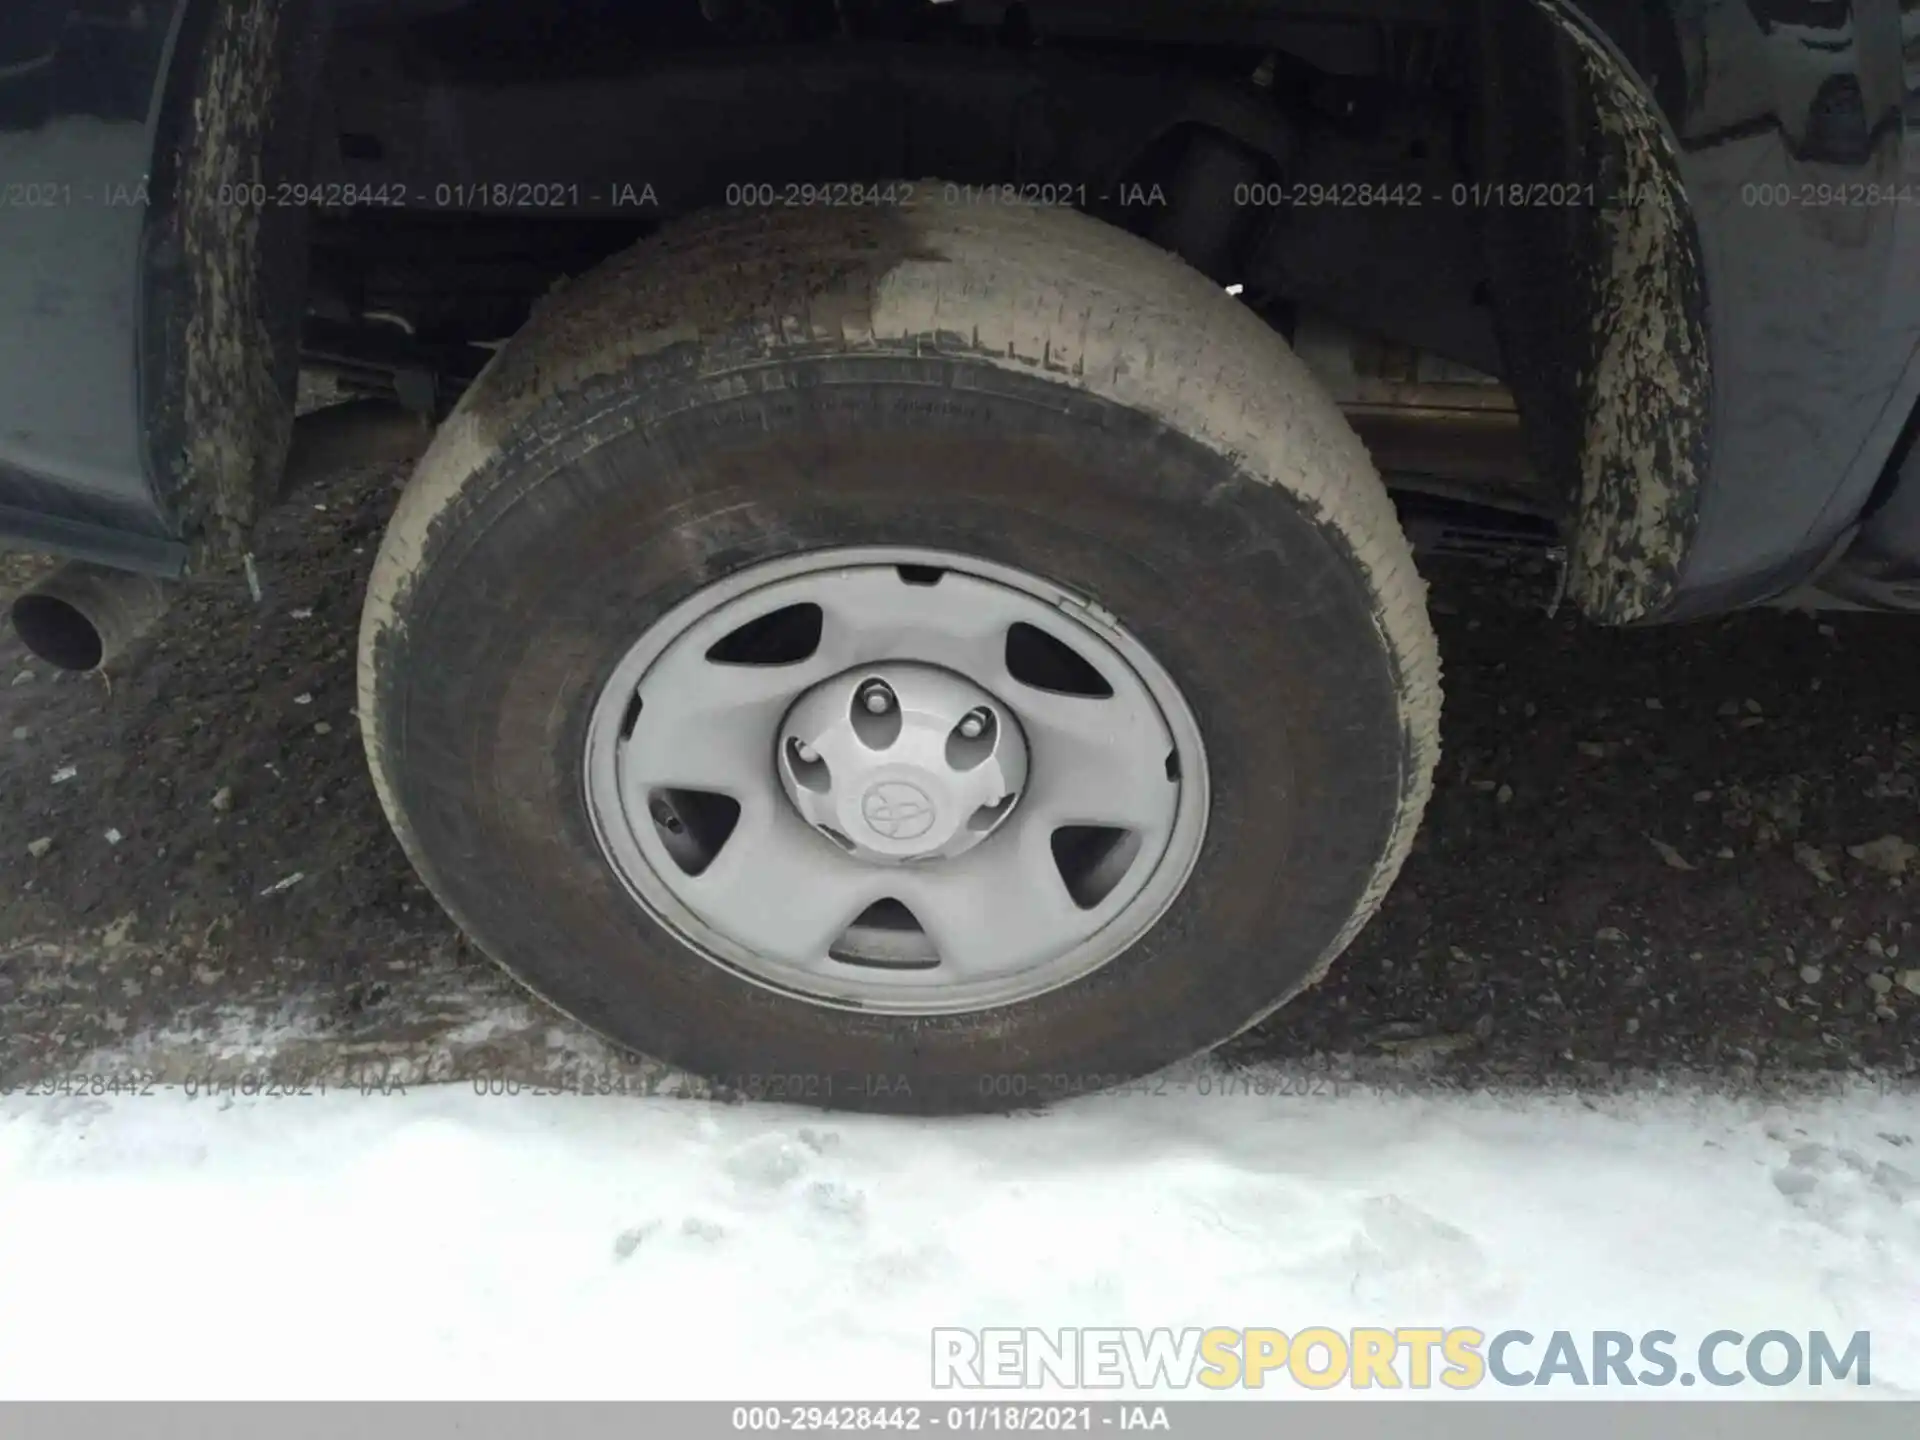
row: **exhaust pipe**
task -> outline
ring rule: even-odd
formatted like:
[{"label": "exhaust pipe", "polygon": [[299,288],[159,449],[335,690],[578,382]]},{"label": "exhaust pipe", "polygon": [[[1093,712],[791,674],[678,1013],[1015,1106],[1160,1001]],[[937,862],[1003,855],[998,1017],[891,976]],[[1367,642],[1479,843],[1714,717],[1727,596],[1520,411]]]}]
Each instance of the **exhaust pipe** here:
[{"label": "exhaust pipe", "polygon": [[70,562],[14,600],[11,610],[12,626],[30,652],[45,662],[70,671],[97,670],[137,641],[167,609],[171,599],[167,584],[150,576],[123,572],[83,562]]},{"label": "exhaust pipe", "polygon": [[[97,670],[131,646],[166,612],[172,596],[169,584],[155,578],[77,561],[67,563],[42,583],[17,596],[11,607],[11,623],[27,649],[42,661],[69,671]],[[354,466],[417,461],[431,439],[432,427],[419,416],[389,401],[361,400],[314,411],[297,419],[283,483],[283,492]]]}]

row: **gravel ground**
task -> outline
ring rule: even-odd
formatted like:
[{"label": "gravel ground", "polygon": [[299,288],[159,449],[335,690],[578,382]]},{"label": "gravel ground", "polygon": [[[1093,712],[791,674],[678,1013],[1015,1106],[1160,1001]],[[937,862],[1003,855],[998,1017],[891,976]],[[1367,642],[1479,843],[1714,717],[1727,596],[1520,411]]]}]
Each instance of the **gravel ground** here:
[{"label": "gravel ground", "polygon": [[[1415,854],[1379,917],[1320,988],[1229,1048],[1229,1056],[1419,1085],[1610,1086],[1651,1075],[1751,1086],[1808,1085],[1863,1071],[1903,1082],[1920,1056],[1920,676],[1913,623],[1858,614],[1761,612],[1689,627],[1618,633],[1549,614],[1546,574],[1435,566],[1431,578],[1448,676],[1444,755],[1435,799]],[[153,638],[106,677],[51,674],[7,635],[0,650],[0,1056],[0,1086],[136,1070],[174,1081],[216,1073],[409,1081],[486,1076],[563,1085],[698,1088],[606,1047],[538,1006],[458,937],[408,870],[366,780],[353,713],[353,651],[359,595],[400,475],[364,470],[299,495],[264,531],[258,556],[264,598],[213,585],[187,591]],[[13,590],[45,563],[13,556],[0,577]]]}]

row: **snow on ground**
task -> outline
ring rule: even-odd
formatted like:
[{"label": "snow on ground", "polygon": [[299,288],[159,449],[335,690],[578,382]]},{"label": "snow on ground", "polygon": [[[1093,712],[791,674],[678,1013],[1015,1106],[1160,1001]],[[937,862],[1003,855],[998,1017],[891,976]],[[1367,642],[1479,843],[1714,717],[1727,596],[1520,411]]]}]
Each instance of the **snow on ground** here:
[{"label": "snow on ground", "polygon": [[397,1093],[221,1102],[174,1093],[115,1100],[14,1098],[0,1103],[0,1396],[906,1398],[928,1393],[932,1327],[1428,1325],[1676,1331],[1684,1346],[1714,1329],[1872,1331],[1873,1394],[1920,1393],[1920,1098],[1869,1091],[1782,1104],[1663,1092],[1623,1098],[1124,1096],[1086,1100],[1041,1116],[915,1123],[673,1099],[490,1098],[449,1085]]}]

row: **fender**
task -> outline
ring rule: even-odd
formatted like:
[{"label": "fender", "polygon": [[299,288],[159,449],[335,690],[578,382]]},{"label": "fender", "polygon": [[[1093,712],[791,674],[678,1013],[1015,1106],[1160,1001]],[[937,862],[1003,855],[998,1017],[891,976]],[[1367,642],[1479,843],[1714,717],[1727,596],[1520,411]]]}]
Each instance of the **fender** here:
[{"label": "fender", "polygon": [[243,552],[247,531],[274,496],[291,426],[305,257],[302,209],[232,204],[237,187],[304,173],[306,131],[326,28],[325,0],[9,0],[0,10],[0,180],[9,190],[0,214],[0,537],[41,549],[168,577],[229,562]]},{"label": "fender", "polygon": [[1612,623],[1690,618],[1776,598],[1842,554],[1883,477],[1920,393],[1920,151],[1910,130],[1920,113],[1920,55],[1897,0],[1718,0],[1686,6],[1535,0],[1544,16],[1578,48],[1590,121],[1625,153],[1629,207],[1603,220],[1595,304],[1585,312],[1595,340],[1582,354],[1576,519],[1569,537],[1569,588],[1589,616]]},{"label": "fender", "polygon": [[[1488,179],[1588,177],[1609,202],[1588,218],[1493,212],[1486,227],[1496,306],[1538,462],[1568,497],[1569,590],[1586,614],[1610,624],[1677,619],[1762,601],[1798,585],[1845,549],[1878,494],[1920,385],[1920,205],[1819,200],[1874,186],[1920,196],[1920,150],[1907,133],[1920,109],[1920,61],[1904,61],[1901,0],[1483,0],[1483,161]],[[324,0],[12,0],[0,13],[0,180],[73,190],[63,210],[0,209],[0,252],[31,258],[0,276],[0,331],[11,349],[0,397],[0,536],[116,565],[168,574],[225,567],[244,556],[249,530],[278,494],[291,421],[305,255],[303,208],[234,204],[235,196],[302,176],[331,3]]]}]

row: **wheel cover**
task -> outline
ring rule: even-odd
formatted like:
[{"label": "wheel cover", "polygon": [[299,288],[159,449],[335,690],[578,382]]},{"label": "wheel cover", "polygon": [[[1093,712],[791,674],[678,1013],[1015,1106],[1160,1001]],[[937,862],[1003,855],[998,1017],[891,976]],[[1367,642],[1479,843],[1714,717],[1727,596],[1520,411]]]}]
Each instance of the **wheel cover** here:
[{"label": "wheel cover", "polygon": [[812,552],[754,566],[701,589],[651,626],[615,667],[592,711],[586,749],[586,802],[603,854],[637,902],[700,956],[751,981],[821,1005],[910,1015],[963,1014],[1021,1002],[1081,979],[1117,958],[1150,929],[1184,888],[1200,853],[1209,807],[1207,764],[1197,719],[1169,674],[1132,635],[1099,609],[1037,575],[956,554],[916,549],[864,548]]}]

